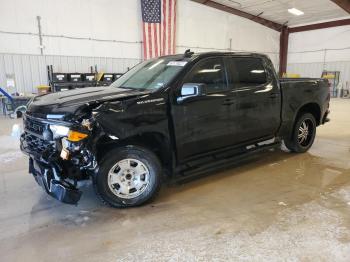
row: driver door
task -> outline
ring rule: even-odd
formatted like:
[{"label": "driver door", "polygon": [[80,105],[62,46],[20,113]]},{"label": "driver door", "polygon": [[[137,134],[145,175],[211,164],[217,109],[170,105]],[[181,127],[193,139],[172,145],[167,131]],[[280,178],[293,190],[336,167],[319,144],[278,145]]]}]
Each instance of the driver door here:
[{"label": "driver door", "polygon": [[[229,124],[230,112],[232,105],[232,92],[228,91],[225,65],[222,57],[213,57],[204,59],[195,64],[190,72],[185,77],[183,83],[177,91],[175,95],[176,99],[172,107],[173,125],[174,125],[178,160],[181,162],[190,157],[209,152],[226,146],[230,144],[230,131]],[[181,88],[184,84],[185,87],[192,86],[196,85],[201,87],[201,93],[193,96],[187,97],[181,95]]]}]

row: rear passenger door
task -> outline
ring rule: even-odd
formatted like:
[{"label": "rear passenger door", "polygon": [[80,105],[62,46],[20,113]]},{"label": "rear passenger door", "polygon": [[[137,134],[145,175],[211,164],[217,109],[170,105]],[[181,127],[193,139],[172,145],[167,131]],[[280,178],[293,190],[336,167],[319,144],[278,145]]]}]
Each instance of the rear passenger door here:
[{"label": "rear passenger door", "polygon": [[229,70],[229,88],[235,96],[235,106],[231,114],[231,121],[233,133],[233,139],[235,143],[242,143],[266,137],[273,136],[277,131],[280,124],[280,112],[281,100],[279,86],[276,81],[276,77],[270,74],[271,70],[267,70],[268,65],[264,59],[260,57],[238,57],[229,57],[227,62]]}]

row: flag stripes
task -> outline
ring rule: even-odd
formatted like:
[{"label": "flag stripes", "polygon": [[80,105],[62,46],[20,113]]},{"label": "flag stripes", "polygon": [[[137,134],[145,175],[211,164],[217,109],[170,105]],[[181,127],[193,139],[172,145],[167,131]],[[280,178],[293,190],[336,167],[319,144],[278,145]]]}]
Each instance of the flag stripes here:
[{"label": "flag stripes", "polygon": [[[143,58],[148,59],[164,55],[174,54],[176,49],[175,45],[176,21],[176,4],[177,0],[141,0],[142,11],[143,25]],[[160,16],[160,19],[157,17]]]}]

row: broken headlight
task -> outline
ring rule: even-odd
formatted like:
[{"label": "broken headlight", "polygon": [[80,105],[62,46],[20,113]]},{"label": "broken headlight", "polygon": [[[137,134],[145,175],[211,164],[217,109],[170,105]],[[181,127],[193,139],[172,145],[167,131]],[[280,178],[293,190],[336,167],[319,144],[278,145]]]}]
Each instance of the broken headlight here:
[{"label": "broken headlight", "polygon": [[50,125],[50,130],[51,130],[53,134],[53,138],[56,139],[62,137],[68,136],[69,132],[69,127],[60,125]]},{"label": "broken headlight", "polygon": [[72,131],[69,127],[60,125],[50,125],[50,130],[51,130],[53,134],[53,138],[55,139],[63,137],[67,137],[69,141],[74,142],[78,142],[84,139],[88,136],[88,134],[73,130]]},{"label": "broken headlight", "polygon": [[88,134],[77,131],[71,130],[68,133],[68,140],[72,142],[78,142],[88,137]]},{"label": "broken headlight", "polygon": [[63,137],[61,140],[62,148],[60,156],[62,159],[66,160],[70,159],[72,153],[76,152],[80,150],[84,139],[88,137],[88,134],[87,134],[72,130],[68,130],[68,135]]}]

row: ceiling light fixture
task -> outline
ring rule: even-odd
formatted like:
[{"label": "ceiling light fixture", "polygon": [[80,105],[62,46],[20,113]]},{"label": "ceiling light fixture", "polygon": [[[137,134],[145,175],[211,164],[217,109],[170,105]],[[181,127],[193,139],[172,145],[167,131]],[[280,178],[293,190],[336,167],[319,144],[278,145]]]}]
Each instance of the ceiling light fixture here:
[{"label": "ceiling light fixture", "polygon": [[304,14],[304,12],[302,12],[302,11],[295,8],[292,8],[288,9],[288,12],[294,15],[299,16]]}]

